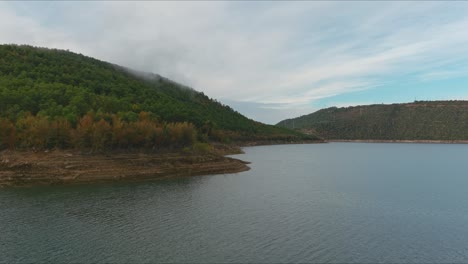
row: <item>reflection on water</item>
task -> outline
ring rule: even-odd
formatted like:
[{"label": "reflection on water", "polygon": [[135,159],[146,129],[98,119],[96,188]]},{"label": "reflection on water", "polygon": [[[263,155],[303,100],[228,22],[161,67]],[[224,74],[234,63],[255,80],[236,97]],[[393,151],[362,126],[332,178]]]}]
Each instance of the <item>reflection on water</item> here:
[{"label": "reflection on water", "polygon": [[285,262],[468,262],[468,150],[468,145],[379,144],[334,143],[314,145],[288,145],[245,148],[246,154],[237,157],[252,162],[250,171],[236,174],[196,177],[140,183],[128,183],[0,189],[0,262]]}]

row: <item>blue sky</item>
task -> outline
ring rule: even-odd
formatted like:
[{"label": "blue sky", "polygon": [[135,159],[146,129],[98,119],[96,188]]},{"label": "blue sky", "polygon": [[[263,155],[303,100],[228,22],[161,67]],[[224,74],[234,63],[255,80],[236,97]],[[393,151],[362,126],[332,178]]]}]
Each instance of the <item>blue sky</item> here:
[{"label": "blue sky", "polygon": [[185,84],[231,106],[248,117],[267,123],[275,123],[281,120],[313,112],[324,107],[385,103],[408,102],[416,100],[468,100],[468,2],[379,2],[362,1],[358,2],[339,1],[335,2],[235,2],[188,2],[0,2],[0,43],[15,43],[66,49],[139,70],[158,73]]}]

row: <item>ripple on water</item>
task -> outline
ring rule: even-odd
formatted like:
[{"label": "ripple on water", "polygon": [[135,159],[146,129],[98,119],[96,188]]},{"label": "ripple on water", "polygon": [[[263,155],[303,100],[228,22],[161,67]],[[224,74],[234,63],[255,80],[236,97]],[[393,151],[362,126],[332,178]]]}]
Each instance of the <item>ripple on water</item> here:
[{"label": "ripple on water", "polygon": [[250,171],[236,174],[176,179],[144,183],[123,183],[103,185],[64,186],[0,189],[0,262],[98,262],[102,263],[185,262],[323,262],[367,263],[436,262],[441,263],[468,262],[468,183],[467,170],[468,145],[357,144],[347,143],[313,145],[289,145],[246,148],[246,154],[238,157],[252,162]]}]

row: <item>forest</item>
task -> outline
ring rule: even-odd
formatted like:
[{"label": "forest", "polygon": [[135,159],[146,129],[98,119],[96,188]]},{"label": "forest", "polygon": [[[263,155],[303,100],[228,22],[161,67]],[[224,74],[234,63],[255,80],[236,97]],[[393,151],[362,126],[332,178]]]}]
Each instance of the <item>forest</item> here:
[{"label": "forest", "polygon": [[152,149],[166,147],[180,147],[189,146],[196,142],[204,142],[215,141],[224,142],[256,140],[283,140],[287,141],[314,140],[319,138],[284,128],[263,124],[247,118],[231,108],[191,88],[187,87],[155,74],[137,72],[120,66],[68,51],[19,45],[0,45],[0,148],[89,148],[93,149],[138,148]]},{"label": "forest", "polygon": [[416,101],[412,103],[386,105],[382,104],[338,108],[334,107],[320,110],[311,114],[292,119],[282,121],[277,125],[306,132],[313,132],[326,139],[367,140],[468,140],[468,101]]}]

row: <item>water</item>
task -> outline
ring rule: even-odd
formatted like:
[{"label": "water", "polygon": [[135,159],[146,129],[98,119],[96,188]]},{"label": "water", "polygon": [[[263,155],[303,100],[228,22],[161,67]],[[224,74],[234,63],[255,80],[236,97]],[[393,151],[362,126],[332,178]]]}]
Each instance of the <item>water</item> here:
[{"label": "water", "polygon": [[237,157],[252,162],[250,171],[237,174],[185,178],[152,182],[96,185],[0,189],[0,262],[106,262],[138,263],[153,262],[357,262],[415,263],[468,262],[468,145],[384,144],[332,143],[315,145],[286,145],[245,148],[246,154]]}]

